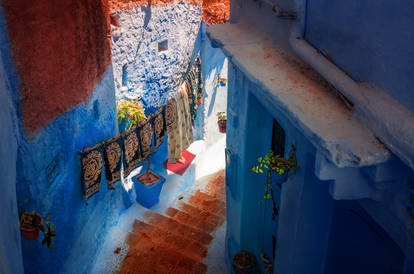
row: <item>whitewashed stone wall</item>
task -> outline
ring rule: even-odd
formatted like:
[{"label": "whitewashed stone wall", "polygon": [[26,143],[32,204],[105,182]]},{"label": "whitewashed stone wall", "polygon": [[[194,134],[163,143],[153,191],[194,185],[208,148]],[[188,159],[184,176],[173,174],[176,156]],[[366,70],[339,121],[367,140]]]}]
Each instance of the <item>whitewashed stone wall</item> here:
[{"label": "whitewashed stone wall", "polygon": [[[117,100],[122,99],[137,99],[140,95],[148,106],[156,106],[164,104],[170,98],[174,96],[175,92],[182,81],[183,75],[187,70],[191,57],[200,26],[202,13],[201,6],[196,6],[183,2],[178,2],[165,6],[137,6],[130,10],[116,12],[120,24],[119,28],[112,27],[114,74]],[[158,50],[158,43],[168,40],[168,50],[160,52]],[[126,64],[126,86],[122,87],[123,68]]]}]

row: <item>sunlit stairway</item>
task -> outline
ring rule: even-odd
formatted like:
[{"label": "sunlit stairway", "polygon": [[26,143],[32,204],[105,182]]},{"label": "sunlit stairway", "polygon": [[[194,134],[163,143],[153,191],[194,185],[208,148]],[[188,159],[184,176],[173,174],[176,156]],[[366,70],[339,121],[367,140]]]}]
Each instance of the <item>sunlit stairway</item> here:
[{"label": "sunlit stairway", "polygon": [[163,215],[148,210],[143,220],[136,220],[128,237],[129,250],[121,266],[119,273],[201,273],[206,273],[208,267],[202,262],[207,255],[209,245],[213,239],[213,233],[225,220],[225,194],[224,171],[220,171],[210,178],[203,191],[198,190],[186,196],[181,196],[174,206],[167,209]]}]

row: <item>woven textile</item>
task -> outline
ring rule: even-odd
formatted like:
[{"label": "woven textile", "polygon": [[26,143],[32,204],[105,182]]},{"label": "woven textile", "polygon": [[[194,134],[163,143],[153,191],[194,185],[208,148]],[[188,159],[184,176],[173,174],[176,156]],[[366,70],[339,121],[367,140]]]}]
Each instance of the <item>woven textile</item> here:
[{"label": "woven textile", "polygon": [[121,159],[122,153],[122,140],[121,135],[119,135],[105,142],[104,149],[104,154],[105,172],[107,184],[109,189],[114,189],[114,183],[121,178],[121,169],[122,163]]},{"label": "woven textile", "polygon": [[123,159],[124,165],[124,177],[127,177],[133,169],[135,169],[139,164],[140,159],[141,161],[140,149],[140,145],[136,129],[136,125],[134,127],[126,131],[122,134],[123,146],[123,155],[124,155]]},{"label": "woven textile", "polygon": [[151,120],[153,116],[151,115],[143,124],[139,126],[137,130],[140,142],[141,148],[141,155],[142,159],[147,159],[151,156],[152,152],[152,145],[153,129],[152,125],[150,121]]},{"label": "woven textile", "polygon": [[186,88],[191,116],[193,122],[196,117],[197,107],[203,103],[203,87],[201,69],[201,62],[200,55],[198,55],[194,62],[193,66],[187,78],[186,83]]},{"label": "woven textile", "polygon": [[156,112],[151,119],[154,131],[154,145],[153,152],[156,152],[164,140],[165,130],[165,118],[164,116],[165,108],[162,108],[162,109]]},{"label": "woven textile", "polygon": [[87,204],[89,199],[93,195],[98,192],[99,192],[101,180],[101,173],[103,161],[103,146],[100,144],[93,147],[84,150],[79,152],[81,159],[81,181],[84,198]]},{"label": "woven textile", "polygon": [[[182,86],[175,96],[176,107],[175,112],[175,124],[176,126],[169,129],[167,125],[168,145],[169,163],[173,164],[181,157],[181,153],[184,149],[188,148],[193,141],[192,123],[190,113],[188,100],[187,95],[184,89],[184,86]],[[167,120],[167,114],[166,117]]]},{"label": "woven textile", "polygon": [[176,98],[173,98],[168,101],[165,108],[165,123],[167,134],[173,130],[177,127],[177,103],[175,99]]}]

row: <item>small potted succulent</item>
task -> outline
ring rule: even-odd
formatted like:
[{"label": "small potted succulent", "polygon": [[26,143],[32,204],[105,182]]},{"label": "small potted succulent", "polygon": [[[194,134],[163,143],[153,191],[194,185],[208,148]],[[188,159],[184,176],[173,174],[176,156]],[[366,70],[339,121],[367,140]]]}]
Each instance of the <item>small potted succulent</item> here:
[{"label": "small potted succulent", "polygon": [[[56,237],[56,232],[54,229],[55,223],[50,223],[51,214],[45,220],[40,214],[34,211],[30,212],[23,211],[23,212],[20,218],[20,229],[25,239],[32,241],[37,239],[41,231],[45,234],[41,244],[43,245],[46,244],[51,250],[55,247],[53,241],[52,243],[52,238]],[[43,220],[45,221],[43,225]]]},{"label": "small potted succulent", "polygon": [[217,112],[218,122],[217,121],[219,128],[219,130],[221,133],[225,133],[226,131],[226,124],[227,118],[225,112]]}]

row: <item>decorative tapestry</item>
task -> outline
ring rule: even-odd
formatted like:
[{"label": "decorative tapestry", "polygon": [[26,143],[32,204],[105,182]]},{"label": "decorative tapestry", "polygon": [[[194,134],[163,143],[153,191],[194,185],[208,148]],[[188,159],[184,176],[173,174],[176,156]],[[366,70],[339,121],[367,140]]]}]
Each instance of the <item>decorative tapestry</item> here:
[{"label": "decorative tapestry", "polygon": [[134,125],[134,127],[126,131],[122,134],[123,141],[123,145],[124,153],[123,151],[124,158],[123,156],[124,166],[124,177],[127,177],[133,169],[135,169],[139,164],[140,159],[141,161],[139,143],[138,137],[136,132],[136,128]]},{"label": "decorative tapestry", "polygon": [[101,174],[103,159],[103,148],[101,144],[92,147],[79,152],[81,159],[81,181],[83,192],[84,198],[87,205],[89,196],[90,197],[99,191],[101,180]]},{"label": "decorative tapestry", "polygon": [[122,163],[121,159],[122,153],[122,140],[121,135],[119,135],[105,142],[104,149],[104,154],[105,172],[107,184],[109,189],[114,189],[114,183],[121,178],[121,169]]},{"label": "decorative tapestry", "polygon": [[152,118],[152,116],[150,116],[142,126],[138,127],[138,131],[140,139],[141,147],[141,153],[142,159],[147,159],[151,156],[152,152],[152,146],[153,128],[151,123],[149,122]]},{"label": "decorative tapestry", "polygon": [[201,60],[199,54],[194,62],[193,66],[187,78],[186,85],[188,99],[190,107],[190,111],[192,120],[193,122],[196,117],[197,107],[203,103],[203,87],[201,69]]},{"label": "decorative tapestry", "polygon": [[164,140],[165,126],[164,116],[164,112],[165,108],[160,109],[162,110],[157,111],[154,115],[152,119],[152,122],[154,130],[154,145],[153,152],[156,152]]},{"label": "decorative tapestry", "polygon": [[167,133],[168,134],[172,131],[177,127],[177,104],[175,99],[173,98],[168,101],[165,108],[165,125]]}]

